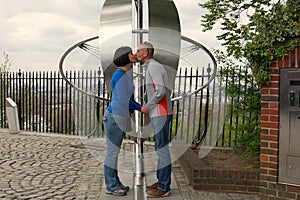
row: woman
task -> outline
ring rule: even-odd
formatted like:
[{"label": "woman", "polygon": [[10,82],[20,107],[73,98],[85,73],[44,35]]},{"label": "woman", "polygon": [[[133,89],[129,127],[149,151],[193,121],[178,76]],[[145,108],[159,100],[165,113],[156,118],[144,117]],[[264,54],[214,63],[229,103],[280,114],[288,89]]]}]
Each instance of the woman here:
[{"label": "woman", "polygon": [[132,97],[135,88],[132,81],[130,72],[132,71],[132,63],[136,61],[135,55],[132,53],[132,49],[129,47],[119,47],[115,52],[113,60],[114,64],[118,67],[113,75],[110,83],[112,91],[112,100],[105,113],[103,117],[103,121],[106,132],[106,141],[107,147],[105,156],[104,167],[104,172],[106,187],[106,193],[119,196],[125,196],[129,190],[129,186],[124,186],[119,179],[117,165],[118,167],[118,156],[123,138],[125,132],[131,130],[130,118],[130,112],[134,110],[141,110],[141,105],[135,101]]}]

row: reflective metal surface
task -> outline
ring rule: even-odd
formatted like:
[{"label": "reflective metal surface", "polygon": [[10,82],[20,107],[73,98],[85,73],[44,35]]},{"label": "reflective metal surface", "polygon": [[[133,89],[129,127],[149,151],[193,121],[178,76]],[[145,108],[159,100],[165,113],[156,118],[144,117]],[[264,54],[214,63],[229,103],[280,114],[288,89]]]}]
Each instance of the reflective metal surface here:
[{"label": "reflective metal surface", "polygon": [[104,74],[107,87],[108,90],[111,91],[110,84],[111,77],[113,73],[116,69],[116,66],[112,62],[113,55],[116,49],[122,46],[128,46],[132,47],[132,0],[107,0],[103,5],[100,17],[99,38],[99,45],[101,65]]},{"label": "reflective metal surface", "polygon": [[[139,124],[143,124],[144,125],[143,121],[143,117],[141,113],[135,111],[135,126],[136,136],[135,134],[136,139],[134,143],[134,182],[134,200],[146,200],[147,198],[145,184],[146,180],[144,171],[145,171],[143,150],[144,144],[144,139],[141,138],[144,132],[142,128]],[[135,4],[135,9],[133,13],[134,19],[133,29],[138,30],[143,30],[144,25],[143,22],[144,16],[143,18],[144,13],[143,8],[144,8],[142,0],[134,0]],[[135,43],[135,47],[143,41],[143,33],[133,34],[133,36]],[[142,95],[140,95],[144,93],[143,86],[135,90],[135,97],[138,97],[137,101],[142,103]],[[142,86],[144,81],[142,77],[143,76],[138,76],[134,81],[135,86]],[[140,63],[136,63],[134,71],[138,74],[143,74],[143,70],[140,65]]]},{"label": "reflective metal surface", "polygon": [[[132,4],[130,0],[107,0],[104,5],[102,10],[100,19],[99,38],[100,56],[101,64],[108,90],[111,92],[110,83],[111,77],[116,68],[112,63],[113,52],[119,47],[126,45],[132,47],[137,47],[141,42],[148,41],[152,43],[155,49],[154,58],[164,65],[167,71],[169,78],[168,87],[171,91],[176,76],[179,60],[181,38],[179,17],[174,2],[169,0],[148,0],[148,8],[145,8],[142,0],[134,0]],[[136,129],[137,139],[135,142],[135,189],[135,199],[147,199],[145,192],[145,183],[143,156],[143,140],[141,139],[143,132],[137,124]],[[141,97],[144,92],[140,86],[143,86],[143,76],[137,76],[136,87],[138,91],[135,96]],[[142,69],[138,63],[135,70],[137,74],[142,74]],[[140,122],[139,113],[135,113],[135,122]],[[132,11],[132,5],[135,5],[136,10]],[[144,17],[144,13],[148,13],[148,17]],[[149,25],[148,30],[142,30]],[[134,38],[135,44],[132,43]],[[134,24],[132,21],[134,18]]]},{"label": "reflective metal surface", "polygon": [[[74,87],[80,91],[98,99],[102,98],[76,87],[71,81],[67,79],[63,72],[63,63],[65,58],[74,48],[82,46],[86,42],[99,38],[99,55],[102,69],[108,91],[111,92],[110,83],[111,78],[116,68],[112,62],[113,55],[116,49],[122,46],[129,46],[135,49],[140,42],[148,41],[152,43],[155,49],[154,58],[164,65],[167,71],[169,79],[168,88],[172,89],[174,84],[179,62],[181,47],[181,39],[196,45],[196,47],[205,51],[213,61],[213,67],[214,71],[208,82],[195,90],[174,99],[172,100],[178,100],[194,94],[206,87],[214,79],[217,67],[215,60],[209,51],[202,45],[188,38],[181,36],[181,28],[178,13],[175,5],[172,0],[107,0],[103,5],[100,18],[99,37],[94,37],[83,41],[71,47],[63,56],[60,62],[60,71],[64,79]],[[134,178],[135,184],[134,188],[135,192],[134,196],[136,200],[147,199],[145,192],[145,178],[143,156],[143,147],[144,137],[141,137],[147,128],[144,124],[142,129],[136,122],[136,138],[134,147],[135,161]],[[142,73],[142,69],[138,63],[133,67],[135,68],[137,84],[135,82],[137,92],[136,96],[140,98],[144,94],[143,87]],[[140,123],[140,116],[136,114],[135,121]]]},{"label": "reflective metal surface", "polygon": [[149,10],[149,40],[153,45],[155,49],[154,58],[164,65],[166,69],[169,76],[169,82],[168,87],[173,89],[173,86],[178,67],[181,45],[181,28],[180,24],[179,17],[176,6],[172,0],[148,0]]},{"label": "reflective metal surface", "polygon": [[[112,63],[113,52],[119,47],[127,45],[133,48],[139,44],[134,44],[134,42],[139,43],[144,41],[148,41],[152,43],[155,49],[154,57],[165,66],[170,78],[169,83],[169,88],[172,88],[177,70],[179,61],[181,40],[181,28],[177,9],[173,1],[169,0],[154,0],[148,1],[148,10],[144,13],[148,13],[148,19],[141,20],[137,19],[138,23],[143,23],[144,31],[140,30],[133,30],[132,4],[131,0],[107,0],[104,4],[102,9],[100,18],[99,39],[100,57],[102,69],[103,69],[107,85],[109,86],[110,78],[116,68]],[[134,33],[138,33],[143,35],[142,40],[133,41]]]},{"label": "reflective metal surface", "polygon": [[279,136],[279,174],[278,181],[282,183],[294,185],[300,185],[300,145],[299,147],[300,136],[299,132],[300,126],[300,68],[285,68],[280,70],[280,113],[279,120],[280,118]]}]

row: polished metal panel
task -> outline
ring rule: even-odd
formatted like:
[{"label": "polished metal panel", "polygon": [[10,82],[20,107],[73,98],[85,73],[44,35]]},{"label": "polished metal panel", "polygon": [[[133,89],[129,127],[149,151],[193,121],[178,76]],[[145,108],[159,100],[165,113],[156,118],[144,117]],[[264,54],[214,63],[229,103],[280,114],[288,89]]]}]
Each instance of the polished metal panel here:
[{"label": "polished metal panel", "polygon": [[300,185],[300,148],[299,144],[300,138],[300,77],[300,69],[294,68],[287,69],[281,69],[280,80],[280,118],[279,141],[279,182],[294,185]]},{"label": "polished metal panel", "polygon": [[164,65],[168,73],[169,79],[168,87],[172,90],[177,70],[179,61],[181,45],[181,29],[179,17],[177,9],[173,1],[171,0],[148,0],[149,10],[149,40],[153,45],[155,49],[154,55],[155,59]]},{"label": "polished metal panel", "polygon": [[110,83],[111,77],[114,72],[116,68],[112,61],[113,56],[116,49],[122,46],[127,46],[132,47],[132,0],[106,0],[102,8],[100,17],[99,38],[99,45],[101,65],[104,75],[107,87],[107,88],[111,93]]},{"label": "polished metal panel", "polygon": [[[142,7],[144,2],[141,0],[117,0],[107,0],[104,4],[100,17],[99,42],[101,66],[103,71],[108,90],[111,92],[110,83],[111,77],[116,68],[112,62],[112,58],[115,50],[119,47],[125,45],[135,47],[146,38],[152,43],[155,49],[154,57],[165,66],[169,77],[168,88],[172,90],[176,75],[179,61],[181,40],[180,25],[178,13],[174,3],[170,0],[148,0],[148,12],[144,12],[147,8]],[[137,125],[136,128],[137,139],[135,142],[135,188],[135,199],[147,199],[145,193],[145,182],[143,158],[143,134],[147,128],[143,124],[143,132]],[[140,91],[143,87],[138,87],[143,85],[142,76],[136,76],[139,80],[136,86],[138,91],[136,96],[141,97],[144,92]],[[142,74],[142,70],[137,63],[137,74]],[[136,122],[140,122],[140,117],[136,113],[135,118]],[[149,17],[144,20],[143,13],[149,13]],[[149,25],[149,30],[142,30]],[[134,23],[132,21],[132,15],[134,15]],[[133,4],[136,10],[132,10]],[[133,24],[137,25],[133,29]],[[135,44],[132,43],[134,39]]]}]

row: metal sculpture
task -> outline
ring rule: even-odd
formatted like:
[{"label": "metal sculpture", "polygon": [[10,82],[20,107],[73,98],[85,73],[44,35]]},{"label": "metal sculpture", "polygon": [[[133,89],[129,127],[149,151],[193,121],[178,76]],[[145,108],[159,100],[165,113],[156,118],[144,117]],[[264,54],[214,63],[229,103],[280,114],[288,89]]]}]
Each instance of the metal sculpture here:
[{"label": "metal sculpture", "polygon": [[[209,56],[213,62],[213,73],[209,80],[199,88],[187,94],[183,94],[173,99],[175,101],[197,93],[208,85],[214,78],[216,71],[216,63],[214,58],[210,52],[201,44],[181,35],[181,28],[178,13],[175,5],[172,0],[150,0],[146,1],[140,0],[106,0],[103,6],[101,13],[100,20],[99,37],[93,37],[82,41],[69,48],[62,57],[59,64],[59,69],[62,76],[68,83],[78,90],[99,100],[110,100],[87,92],[77,87],[65,76],[63,68],[63,63],[68,54],[77,47],[83,47],[86,42],[99,39],[99,57],[101,61],[101,65],[104,75],[105,81],[109,91],[111,90],[109,85],[112,75],[116,68],[112,63],[113,52],[120,46],[131,46],[135,48],[141,43],[145,41],[151,42],[154,46],[155,50],[155,59],[162,63],[168,72],[169,78],[168,88],[172,90],[180,58],[181,46],[181,41],[185,40],[204,50]],[[134,199],[146,199],[145,188],[145,178],[143,158],[143,149],[144,141],[149,135],[144,133],[147,131],[143,125],[138,125],[143,123],[149,119],[135,112],[135,122],[134,143],[134,153],[135,157],[134,162]],[[134,65],[135,75],[135,85],[139,86],[135,95],[138,99],[142,103],[143,85],[142,69],[138,63]]]}]

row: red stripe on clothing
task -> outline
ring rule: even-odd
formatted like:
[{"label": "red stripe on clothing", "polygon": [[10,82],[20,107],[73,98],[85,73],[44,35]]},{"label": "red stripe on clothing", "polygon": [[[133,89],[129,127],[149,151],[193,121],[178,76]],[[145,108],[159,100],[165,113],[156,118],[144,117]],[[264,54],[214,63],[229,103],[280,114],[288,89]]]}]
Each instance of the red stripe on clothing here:
[{"label": "red stripe on clothing", "polygon": [[154,82],[153,81],[152,79],[153,89],[154,87],[154,92],[156,92],[156,86]]},{"label": "red stripe on clothing", "polygon": [[[161,100],[159,104],[160,104],[159,107],[159,116],[164,116],[168,115],[168,107],[166,95],[165,95],[163,99]],[[163,74],[162,78],[165,85],[166,85],[165,80],[165,78]]]},{"label": "red stripe on clothing", "polygon": [[[168,114],[168,107],[166,95],[165,95],[161,101],[159,102],[157,106],[157,110],[158,116],[167,116]],[[154,82],[152,81],[153,86],[154,90],[155,93],[156,91],[156,86]],[[163,80],[165,84],[164,78],[163,76]]]},{"label": "red stripe on clothing", "polygon": [[166,94],[163,99],[159,102],[158,109],[158,115],[160,116],[164,116],[168,115],[168,108]]}]

